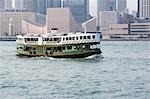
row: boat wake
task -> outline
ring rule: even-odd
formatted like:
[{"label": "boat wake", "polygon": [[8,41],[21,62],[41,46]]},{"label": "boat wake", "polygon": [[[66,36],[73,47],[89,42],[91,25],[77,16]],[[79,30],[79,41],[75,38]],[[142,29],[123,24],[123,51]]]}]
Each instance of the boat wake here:
[{"label": "boat wake", "polygon": [[94,54],[96,55],[92,55],[85,58],[84,59],[88,60],[95,59],[102,58],[104,57],[100,54]]},{"label": "boat wake", "polygon": [[94,54],[96,55],[92,55],[84,58],[60,58],[46,57],[42,57],[44,56],[38,57],[34,57],[31,59],[40,60],[42,59],[43,60],[53,60],[51,61],[56,60],[74,60],[72,59],[79,60],[77,59],[82,60],[91,60],[100,59],[104,57],[100,54]]}]

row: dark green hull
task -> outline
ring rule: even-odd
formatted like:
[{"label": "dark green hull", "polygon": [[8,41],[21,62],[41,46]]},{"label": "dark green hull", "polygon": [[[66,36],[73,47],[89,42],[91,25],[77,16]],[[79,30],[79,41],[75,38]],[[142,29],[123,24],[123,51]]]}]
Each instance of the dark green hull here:
[{"label": "dark green hull", "polygon": [[93,55],[97,54],[101,54],[102,53],[100,49],[101,48],[92,48],[91,50],[90,45],[73,45],[57,46],[34,46],[30,45],[32,46],[26,45],[19,45],[17,48],[17,55],[19,56],[34,57],[42,57],[40,56],[46,57],[61,58],[83,58]]},{"label": "dark green hull", "polygon": [[79,52],[65,53],[55,53],[50,55],[42,54],[34,54],[26,53],[18,52],[17,56],[21,56],[32,57],[43,57],[41,56],[47,57],[60,58],[83,58],[93,55],[97,54],[101,54],[102,53],[100,49],[95,49],[97,50],[93,50],[85,52]]}]

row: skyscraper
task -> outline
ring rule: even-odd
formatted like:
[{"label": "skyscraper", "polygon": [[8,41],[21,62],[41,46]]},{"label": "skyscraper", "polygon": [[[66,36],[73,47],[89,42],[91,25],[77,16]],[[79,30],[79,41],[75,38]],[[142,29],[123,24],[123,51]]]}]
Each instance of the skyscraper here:
[{"label": "skyscraper", "polygon": [[23,7],[24,9],[28,9],[28,11],[36,12],[37,6],[37,0],[23,0]]},{"label": "skyscraper", "polygon": [[12,0],[5,0],[5,9],[11,9],[12,7]]},{"label": "skyscraper", "polygon": [[142,19],[146,18],[150,18],[150,0],[138,0],[138,10],[139,18],[143,18]]},{"label": "skyscraper", "polygon": [[23,0],[15,0],[15,8],[18,9],[23,9]]},{"label": "skyscraper", "polygon": [[47,8],[49,8],[61,7],[61,0],[37,0],[37,7],[36,5],[37,9],[37,13],[43,14],[47,14],[46,13]]},{"label": "skyscraper", "polygon": [[118,10],[120,11],[124,11],[126,9],[127,1],[125,0],[118,0]]},{"label": "skyscraper", "polygon": [[71,12],[72,12],[72,13],[74,17],[78,23],[82,23],[88,20],[89,16],[89,0],[65,0],[64,3],[64,7],[69,7]]},{"label": "skyscraper", "polygon": [[37,0],[37,13],[44,14],[46,14],[46,0]]},{"label": "skyscraper", "polygon": [[100,11],[115,11],[116,9],[116,0],[100,0]]},{"label": "skyscraper", "polygon": [[61,0],[47,0],[47,8],[52,8],[61,7]]},{"label": "skyscraper", "polygon": [[5,7],[5,0],[0,0],[0,9],[4,9]]}]

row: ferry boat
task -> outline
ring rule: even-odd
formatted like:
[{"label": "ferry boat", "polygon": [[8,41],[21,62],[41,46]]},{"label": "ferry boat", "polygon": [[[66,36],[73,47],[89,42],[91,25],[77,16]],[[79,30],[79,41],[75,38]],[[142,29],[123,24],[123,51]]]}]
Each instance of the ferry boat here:
[{"label": "ferry boat", "polygon": [[84,58],[93,55],[102,53],[100,47],[100,33],[86,33],[79,32],[75,33],[52,34],[51,33],[43,34],[37,34],[19,35],[17,37],[17,41],[16,39],[17,47],[17,55],[20,56],[37,57],[43,56],[45,57],[62,58]]},{"label": "ferry boat", "polygon": [[[100,48],[100,44],[101,38],[100,40],[101,35],[102,34],[97,31],[100,31],[99,18],[99,12],[97,9],[97,20],[96,22],[97,32],[91,33],[87,33],[86,30],[86,25],[84,28],[85,31],[82,33],[83,32],[71,33],[57,33],[58,28],[53,28],[51,31],[51,33],[39,34],[38,34],[18,35],[17,38],[16,42],[17,44],[17,55],[20,56],[36,57],[43,56],[57,58],[85,58],[93,55],[100,54],[102,53]],[[96,4],[99,4],[99,0],[97,0],[98,3]],[[98,5],[97,7],[99,8]]]}]

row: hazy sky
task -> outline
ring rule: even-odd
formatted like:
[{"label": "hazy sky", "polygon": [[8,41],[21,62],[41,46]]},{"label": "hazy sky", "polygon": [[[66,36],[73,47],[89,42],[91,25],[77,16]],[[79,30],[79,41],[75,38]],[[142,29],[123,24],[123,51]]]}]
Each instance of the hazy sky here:
[{"label": "hazy sky", "polygon": [[[127,7],[130,11],[131,13],[131,10],[137,10],[137,0],[127,0]],[[96,9],[96,4],[97,0],[90,0],[90,13],[91,15],[95,15],[96,11],[95,13]]]}]

